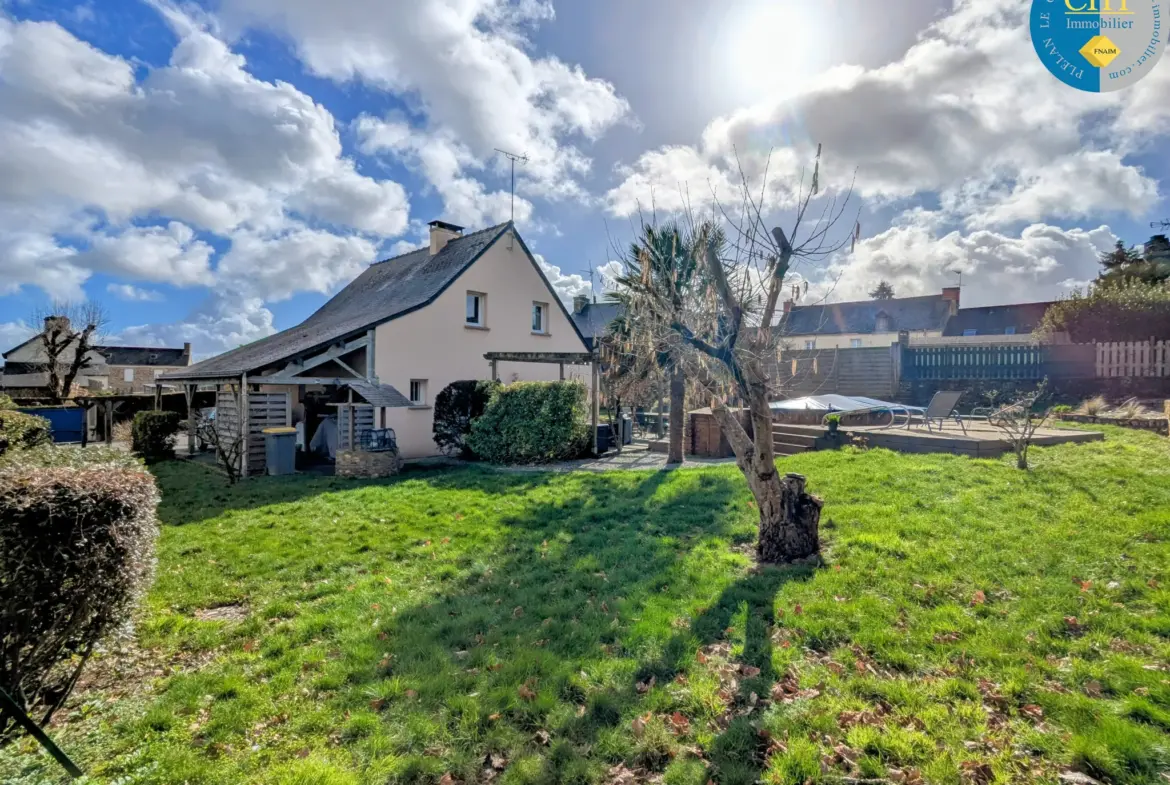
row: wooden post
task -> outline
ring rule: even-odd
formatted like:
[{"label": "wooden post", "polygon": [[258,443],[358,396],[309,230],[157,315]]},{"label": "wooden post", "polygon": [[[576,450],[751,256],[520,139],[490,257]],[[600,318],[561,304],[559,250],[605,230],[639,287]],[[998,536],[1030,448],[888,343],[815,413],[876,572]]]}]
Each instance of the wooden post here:
[{"label": "wooden post", "polygon": [[562,361],[559,365],[559,377],[560,381],[565,381],[565,365]]},{"label": "wooden post", "polygon": [[491,376],[491,381],[497,381],[498,377],[498,368],[496,360],[491,360],[491,368],[490,372]]},{"label": "wooden post", "polygon": [[241,455],[240,459],[241,477],[247,478],[249,474],[250,430],[249,406],[247,382],[247,376],[246,371],[241,377],[241,382],[239,398],[238,420],[242,441]]},{"label": "wooden post", "polygon": [[353,403],[353,391],[350,387],[348,390],[348,447],[350,451],[355,451],[355,409]]},{"label": "wooden post", "polygon": [[154,400],[154,411],[161,411],[162,388],[162,384],[155,383]]},{"label": "wooden post", "polygon": [[191,384],[184,384],[184,392],[188,413],[188,430],[187,441],[188,455],[193,456],[196,451],[196,420],[193,405],[195,390],[195,385]]},{"label": "wooden post", "polygon": [[105,440],[107,444],[112,444],[113,438],[112,430],[113,420],[113,406],[112,401],[104,401],[105,427]]},{"label": "wooden post", "polygon": [[599,364],[595,358],[591,364],[592,372],[592,402],[591,404],[592,444],[593,455],[598,455],[598,442],[599,408],[600,408],[598,384],[599,376]]},{"label": "wooden post", "polygon": [[366,357],[366,379],[372,381],[376,378],[375,349],[375,329],[371,329],[367,331]]},{"label": "wooden post", "polygon": [[89,426],[89,416],[91,404],[86,405],[83,420],[81,439],[81,445],[83,449],[88,445]]}]

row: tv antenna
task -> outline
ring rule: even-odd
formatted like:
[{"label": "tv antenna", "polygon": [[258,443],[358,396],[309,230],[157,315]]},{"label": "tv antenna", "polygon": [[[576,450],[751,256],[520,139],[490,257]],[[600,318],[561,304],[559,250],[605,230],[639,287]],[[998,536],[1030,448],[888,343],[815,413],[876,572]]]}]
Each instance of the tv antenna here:
[{"label": "tv antenna", "polygon": [[1161,221],[1154,221],[1150,223],[1150,228],[1163,229],[1170,229],[1170,220],[1163,220]]},{"label": "tv antenna", "polygon": [[510,161],[511,169],[511,198],[510,202],[511,218],[514,221],[514,206],[515,184],[515,170],[516,162],[526,163],[530,159],[525,155],[519,155],[494,147],[495,151],[503,155]]},{"label": "tv antenna", "polygon": [[[596,289],[594,286],[594,266],[591,261],[588,264],[587,271],[589,275],[589,279],[592,298],[592,302],[596,304],[597,302],[597,296]],[[586,270],[581,270],[581,272],[586,272]]]}]

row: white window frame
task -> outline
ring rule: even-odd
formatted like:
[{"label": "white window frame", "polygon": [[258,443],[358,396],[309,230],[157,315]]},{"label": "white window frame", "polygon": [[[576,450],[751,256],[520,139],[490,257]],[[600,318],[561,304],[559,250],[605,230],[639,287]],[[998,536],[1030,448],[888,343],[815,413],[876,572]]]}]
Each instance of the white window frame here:
[{"label": "white window frame", "polygon": [[133,368],[124,368],[123,371],[123,382],[127,382],[132,383],[135,381],[135,372]]},{"label": "white window frame", "polygon": [[411,379],[409,383],[408,392],[412,406],[417,407],[427,406],[427,379]]},{"label": "white window frame", "polygon": [[863,348],[863,340],[859,338],[850,339],[850,348]]},{"label": "white window frame", "polygon": [[[531,315],[532,319],[532,334],[548,335],[548,303],[533,301]],[[538,312],[540,324],[539,329],[536,325],[537,316]]]},{"label": "white window frame", "polygon": [[[472,327],[486,327],[486,294],[479,292],[471,291],[467,291],[465,301],[465,326]],[[467,307],[471,302],[474,297],[476,304],[476,317],[474,320],[467,312]]]},{"label": "white window frame", "polygon": [[816,350],[816,339],[806,339],[804,343],[804,350]]}]

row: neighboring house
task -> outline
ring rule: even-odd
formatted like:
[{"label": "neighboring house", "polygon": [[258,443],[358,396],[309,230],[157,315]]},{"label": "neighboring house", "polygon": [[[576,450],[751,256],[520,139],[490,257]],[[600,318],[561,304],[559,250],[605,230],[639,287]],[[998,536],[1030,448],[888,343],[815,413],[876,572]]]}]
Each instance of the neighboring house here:
[{"label": "neighboring house", "polygon": [[782,318],[777,327],[781,344],[791,350],[888,346],[898,341],[899,332],[907,332],[913,337],[941,337],[950,318],[959,310],[960,287],[947,287],[938,295],[797,306],[786,300]]},{"label": "neighboring house", "polygon": [[[296,420],[305,415],[307,441],[327,410],[329,396],[356,393],[371,404],[374,428],[394,428],[401,456],[408,458],[435,455],[432,402],[451,381],[490,378],[491,368],[485,352],[584,353],[587,343],[511,222],[464,235],[461,227],[435,220],[430,225],[430,245],[372,265],[300,325],[162,377],[164,383],[242,384],[257,392],[289,392]],[[499,362],[495,373],[503,381],[559,379],[558,364]],[[592,372],[588,365],[565,366],[565,377],[588,380]]]},{"label": "neighboring house", "polygon": [[[122,393],[153,391],[156,378],[166,372],[190,366],[191,347],[188,342],[181,348],[106,346],[96,346],[91,350],[87,366],[80,370],[70,393],[74,395],[106,390]],[[47,361],[40,333],[2,354],[5,362],[0,381],[0,388],[13,397],[41,397],[47,395],[48,381]],[[68,347],[57,360],[63,377],[75,356],[74,347]]]},{"label": "neighboring house", "polygon": [[1036,330],[1051,302],[1039,302],[960,309],[948,322],[943,333],[943,337],[955,337],[986,338],[991,337],[1028,336]]},{"label": "neighboring house", "polygon": [[600,302],[591,302],[589,297],[585,295],[574,296],[572,318],[578,330],[584,338],[588,347],[592,350],[596,341],[605,336],[611,323],[622,314],[623,307],[620,303],[612,301]]}]

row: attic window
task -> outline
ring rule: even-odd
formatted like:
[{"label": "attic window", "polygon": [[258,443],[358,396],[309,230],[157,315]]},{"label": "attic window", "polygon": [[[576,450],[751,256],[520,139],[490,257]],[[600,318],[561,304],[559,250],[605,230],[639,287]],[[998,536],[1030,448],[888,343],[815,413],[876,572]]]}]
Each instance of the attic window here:
[{"label": "attic window", "polygon": [[883,313],[876,316],[875,327],[875,332],[880,333],[890,332],[890,317]]}]

